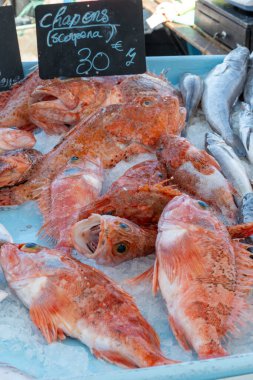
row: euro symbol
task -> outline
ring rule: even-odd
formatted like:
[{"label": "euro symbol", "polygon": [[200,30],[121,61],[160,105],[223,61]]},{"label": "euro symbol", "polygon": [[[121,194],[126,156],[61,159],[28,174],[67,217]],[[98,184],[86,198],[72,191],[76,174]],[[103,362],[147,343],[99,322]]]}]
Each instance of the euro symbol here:
[{"label": "euro symbol", "polygon": [[113,44],[111,44],[111,47],[116,50],[120,52],[123,51],[122,45],[122,41],[119,41]]}]

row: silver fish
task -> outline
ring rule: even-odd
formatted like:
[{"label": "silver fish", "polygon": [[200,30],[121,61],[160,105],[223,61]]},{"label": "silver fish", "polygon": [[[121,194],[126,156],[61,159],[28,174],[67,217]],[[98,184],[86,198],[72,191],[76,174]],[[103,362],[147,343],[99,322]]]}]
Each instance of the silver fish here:
[{"label": "silver fish", "polygon": [[[244,196],[239,207],[239,215],[238,222],[241,223],[248,223],[253,222],[253,193],[249,193],[245,195]],[[248,244],[253,244],[253,235],[252,235],[246,239],[246,242],[250,243]],[[253,252],[253,248],[249,248],[250,251]]]},{"label": "silver fish", "polygon": [[232,106],[243,91],[244,85],[246,79],[249,50],[245,47],[240,46],[230,52],[225,58],[223,62],[215,67],[208,75],[204,82],[204,90],[202,98],[202,108],[207,120],[210,124],[213,130],[220,134],[228,145],[232,146],[237,154],[240,156],[245,156],[246,154],[244,147],[239,138],[232,132],[230,121],[230,114]]},{"label": "silver fish", "polygon": [[244,90],[244,101],[249,105],[251,110],[253,110],[253,52],[252,52],[249,58],[248,66],[249,70],[248,70],[246,82]]},{"label": "silver fish", "polygon": [[251,164],[252,162],[253,164],[253,113],[250,105],[246,103],[242,103],[242,108],[240,113],[240,117],[238,121],[238,125],[239,129],[238,133],[246,151],[247,157]]},{"label": "silver fish", "polygon": [[189,73],[185,73],[182,77],[180,81],[180,91],[181,91],[184,102],[185,107],[187,111],[186,118],[186,125],[188,124],[192,116],[196,111],[201,99],[203,92],[203,80],[197,75],[196,75]]},{"label": "silver fish", "polygon": [[212,133],[207,133],[206,138],[206,146],[207,150],[218,162],[221,167],[223,174],[236,190],[238,194],[235,198],[237,205],[241,202],[241,198],[246,194],[252,192],[252,188],[249,180],[245,170],[240,160],[235,153],[231,147],[227,145],[224,141],[219,135]]}]

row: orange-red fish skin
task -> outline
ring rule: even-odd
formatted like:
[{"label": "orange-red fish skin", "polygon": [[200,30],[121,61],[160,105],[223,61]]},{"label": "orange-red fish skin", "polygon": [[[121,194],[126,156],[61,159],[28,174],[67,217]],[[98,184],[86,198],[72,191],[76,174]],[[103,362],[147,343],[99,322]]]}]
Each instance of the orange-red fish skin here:
[{"label": "orange-red fish skin", "polygon": [[19,149],[26,149],[31,148],[35,145],[36,141],[35,137],[34,137],[33,133],[26,131],[16,129],[8,128],[2,128],[4,129],[0,129],[0,153],[2,152]]},{"label": "orange-red fish skin", "polygon": [[38,69],[37,69],[32,72],[22,81],[16,84],[8,91],[0,94],[0,127],[2,128],[11,127],[22,128],[31,126],[31,123],[29,115],[29,107],[28,102],[30,95],[36,87],[43,82],[41,78],[40,80]]},{"label": "orange-red fish skin", "polygon": [[92,156],[99,157],[104,168],[109,168],[114,166],[120,161],[139,153],[154,151],[159,145],[161,136],[169,132],[179,133],[181,126],[184,122],[185,114],[181,113],[178,98],[172,96],[164,99],[159,96],[152,96],[143,98],[139,97],[134,104],[116,105],[109,106],[99,111],[89,118],[75,126],[51,152],[44,156],[40,163],[34,167],[33,171],[29,179],[25,184],[12,188],[10,193],[8,189],[0,191],[0,205],[19,204],[29,200],[36,199],[45,184],[45,179],[49,182],[56,176],[72,156],[77,156],[81,158],[87,155]]},{"label": "orange-red fish skin", "polygon": [[167,177],[166,169],[162,166],[161,166],[157,160],[147,160],[135,165],[129,169],[120,177],[114,182],[112,184],[109,191],[114,191],[119,190],[124,187],[134,186],[141,185],[153,185],[165,181]]},{"label": "orange-red fish skin", "polygon": [[[40,159],[43,155],[35,149],[19,149],[5,152],[0,155],[0,187],[11,186],[24,182],[29,176],[31,173],[32,169]],[[7,193],[11,194],[11,190]]]},{"label": "orange-red fish skin", "polygon": [[215,216],[210,213],[207,205],[202,201],[192,200],[187,194],[175,198],[166,206],[160,219],[158,227],[158,236],[156,244],[156,261],[153,280],[153,288],[155,292],[159,286],[167,305],[171,327],[179,343],[186,349],[194,349],[198,354],[200,358],[208,358],[228,355],[222,344],[223,339],[231,334],[240,332],[240,322],[250,321],[251,307],[247,298],[253,283],[252,263],[244,246],[237,242],[233,242],[226,228]]},{"label": "orange-red fish skin", "polygon": [[85,118],[89,116],[101,106],[106,100],[108,93],[113,85],[113,81],[108,81],[106,77],[99,81],[93,78],[86,80],[80,78],[65,80],[55,79],[46,81],[46,83],[37,87],[33,92],[29,100],[29,108],[30,120],[37,126],[41,128],[48,134],[59,134],[68,131],[70,127],[75,125]]},{"label": "orange-red fish skin", "polygon": [[30,311],[31,319],[40,330],[49,344],[59,339],[63,339],[66,335],[78,339],[89,347],[95,356],[120,366],[128,368],[144,367],[175,363],[175,361],[166,358],[161,354],[159,338],[153,329],[143,317],[130,295],[125,292],[101,272],[91,267],[66,256],[62,252],[41,247],[28,248],[24,245],[16,245],[8,243],[2,246],[0,254],[0,261],[8,283],[11,288]]},{"label": "orange-red fish skin", "polygon": [[229,224],[235,223],[237,210],[233,197],[234,190],[229,183],[221,173],[219,165],[214,158],[204,151],[201,151],[194,147],[190,142],[183,138],[178,136],[170,135],[163,139],[163,148],[157,152],[157,156],[161,163],[166,166],[168,177],[173,177],[174,182],[180,189],[205,201],[216,208],[227,220]]},{"label": "orange-red fish skin", "polygon": [[176,196],[181,195],[181,192],[172,186],[165,186],[162,184],[137,186],[133,184],[129,183],[127,188],[126,186],[120,189],[110,191],[89,205],[81,209],[79,213],[79,220],[86,219],[93,213],[106,214],[125,218],[143,227],[144,226],[156,225],[166,204]]},{"label": "orange-red fish skin", "polygon": [[36,87],[29,100],[29,107],[30,120],[36,125],[45,130],[46,134],[56,134],[68,131],[69,127],[73,126],[96,111],[99,107],[123,103],[134,103],[139,96],[146,96],[148,101],[148,97],[154,95],[158,95],[164,98],[171,96],[179,96],[178,92],[173,88],[165,78],[160,77],[147,73],[139,75],[117,77],[85,78],[79,78],[64,80],[56,79],[48,80],[42,85]]},{"label": "orange-red fish skin", "polygon": [[74,155],[69,161],[66,166],[52,182],[50,186],[44,189],[39,199],[39,206],[44,217],[44,225],[42,228],[43,233],[52,238],[58,242],[58,247],[63,246],[72,246],[69,236],[70,228],[76,221],[79,214],[79,209],[89,204],[97,198],[102,188],[103,176],[103,171],[100,160],[87,157],[80,159]]}]

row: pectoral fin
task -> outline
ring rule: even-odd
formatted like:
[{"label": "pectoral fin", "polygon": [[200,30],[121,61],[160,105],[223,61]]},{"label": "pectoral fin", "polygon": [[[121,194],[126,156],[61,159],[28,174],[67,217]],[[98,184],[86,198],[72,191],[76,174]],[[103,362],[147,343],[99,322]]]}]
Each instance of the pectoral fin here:
[{"label": "pectoral fin", "polygon": [[61,289],[51,284],[50,284],[41,290],[41,293],[37,299],[33,303],[30,309],[30,316],[32,320],[44,336],[48,343],[52,343],[58,339],[64,339],[65,335],[62,329],[63,325],[66,329],[68,329],[75,316],[75,306],[63,292]]}]

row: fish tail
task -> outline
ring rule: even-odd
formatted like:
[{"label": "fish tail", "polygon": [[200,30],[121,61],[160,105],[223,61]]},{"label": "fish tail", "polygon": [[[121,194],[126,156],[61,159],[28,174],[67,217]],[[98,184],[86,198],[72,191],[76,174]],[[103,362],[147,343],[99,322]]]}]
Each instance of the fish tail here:
[{"label": "fish tail", "polygon": [[159,353],[149,352],[143,347],[141,352],[136,353],[135,361],[132,357],[131,359],[125,355],[120,354],[122,353],[111,351],[104,351],[96,349],[92,349],[92,353],[94,354],[96,358],[105,360],[111,363],[116,364],[124,368],[141,368],[153,366],[165,365],[178,363],[179,362],[167,358],[158,352]]},{"label": "fish tail", "polygon": [[181,362],[167,358],[161,354],[160,353],[158,354],[150,354],[147,361],[147,366],[152,366],[169,365],[179,363]]},{"label": "fish tail", "polygon": [[227,356],[229,355],[227,351],[220,345],[217,343],[213,341],[201,346],[198,351],[199,360],[200,359],[206,359],[220,357]]}]

